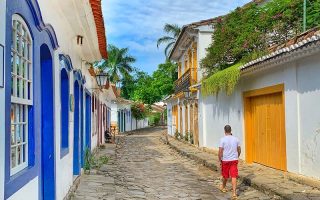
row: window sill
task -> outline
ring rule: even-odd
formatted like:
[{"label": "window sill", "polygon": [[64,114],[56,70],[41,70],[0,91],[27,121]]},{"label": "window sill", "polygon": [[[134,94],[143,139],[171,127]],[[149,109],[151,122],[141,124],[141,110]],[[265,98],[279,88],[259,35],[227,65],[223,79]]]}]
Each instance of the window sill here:
[{"label": "window sill", "polygon": [[61,159],[66,156],[69,152],[69,148],[63,148],[61,147],[60,155],[60,159]]}]

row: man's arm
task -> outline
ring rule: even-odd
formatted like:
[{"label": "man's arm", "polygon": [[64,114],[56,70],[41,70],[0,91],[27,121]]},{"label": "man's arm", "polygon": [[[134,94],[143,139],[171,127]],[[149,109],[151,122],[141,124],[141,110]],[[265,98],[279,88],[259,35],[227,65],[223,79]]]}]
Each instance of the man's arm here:
[{"label": "man's arm", "polygon": [[238,153],[238,157],[240,157],[241,153],[241,147],[239,145],[237,149]]},{"label": "man's arm", "polygon": [[221,147],[219,147],[219,149],[218,158],[221,163],[222,160],[223,152],[223,148]]}]

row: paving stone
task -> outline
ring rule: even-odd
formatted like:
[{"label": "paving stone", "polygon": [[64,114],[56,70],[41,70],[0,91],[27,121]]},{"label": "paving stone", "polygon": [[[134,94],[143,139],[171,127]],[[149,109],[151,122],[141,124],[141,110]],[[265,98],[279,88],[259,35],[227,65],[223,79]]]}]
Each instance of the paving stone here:
[{"label": "paving stone", "polygon": [[[101,167],[93,173],[82,176],[80,184],[72,199],[79,200],[103,199],[108,200],[131,200],[140,199],[157,200],[161,199],[176,200],[229,200],[231,196],[231,192],[225,193],[221,193],[219,189],[221,182],[220,175],[213,166],[214,159],[209,160],[205,165],[212,167],[210,169],[189,158],[180,155],[175,150],[164,144],[160,139],[165,129],[157,128],[153,128],[135,132],[136,133],[117,137],[117,145],[108,145],[104,148],[99,150],[98,155],[105,155],[110,157],[108,164]],[[277,199],[277,197],[267,195],[244,184],[239,181],[239,199],[256,199],[260,200]],[[202,160],[207,155],[198,149],[191,149],[185,148],[185,154],[192,154],[194,158],[198,154]],[[229,181],[228,186],[229,191],[231,191],[231,185]]]}]

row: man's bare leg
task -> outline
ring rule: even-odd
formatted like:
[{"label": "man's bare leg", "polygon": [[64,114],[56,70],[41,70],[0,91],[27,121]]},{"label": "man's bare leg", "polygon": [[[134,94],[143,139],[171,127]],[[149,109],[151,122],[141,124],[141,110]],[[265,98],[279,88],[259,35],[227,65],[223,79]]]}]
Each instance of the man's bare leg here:
[{"label": "man's bare leg", "polygon": [[225,189],[226,188],[227,180],[229,179],[223,178],[222,183],[222,188],[220,189]]},{"label": "man's bare leg", "polygon": [[237,178],[232,178],[232,184],[233,192],[233,196],[237,196],[236,190],[237,186]]}]

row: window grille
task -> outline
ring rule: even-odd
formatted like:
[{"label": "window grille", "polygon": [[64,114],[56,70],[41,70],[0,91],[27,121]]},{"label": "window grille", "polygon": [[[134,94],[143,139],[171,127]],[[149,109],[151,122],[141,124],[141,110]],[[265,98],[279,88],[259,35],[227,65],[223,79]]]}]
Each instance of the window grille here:
[{"label": "window grille", "polygon": [[32,60],[32,40],[27,26],[23,19],[19,15],[14,15],[12,22],[12,31],[11,54],[11,142],[10,161],[11,175],[15,174],[28,166],[28,144],[29,114],[29,110],[33,105]]}]

